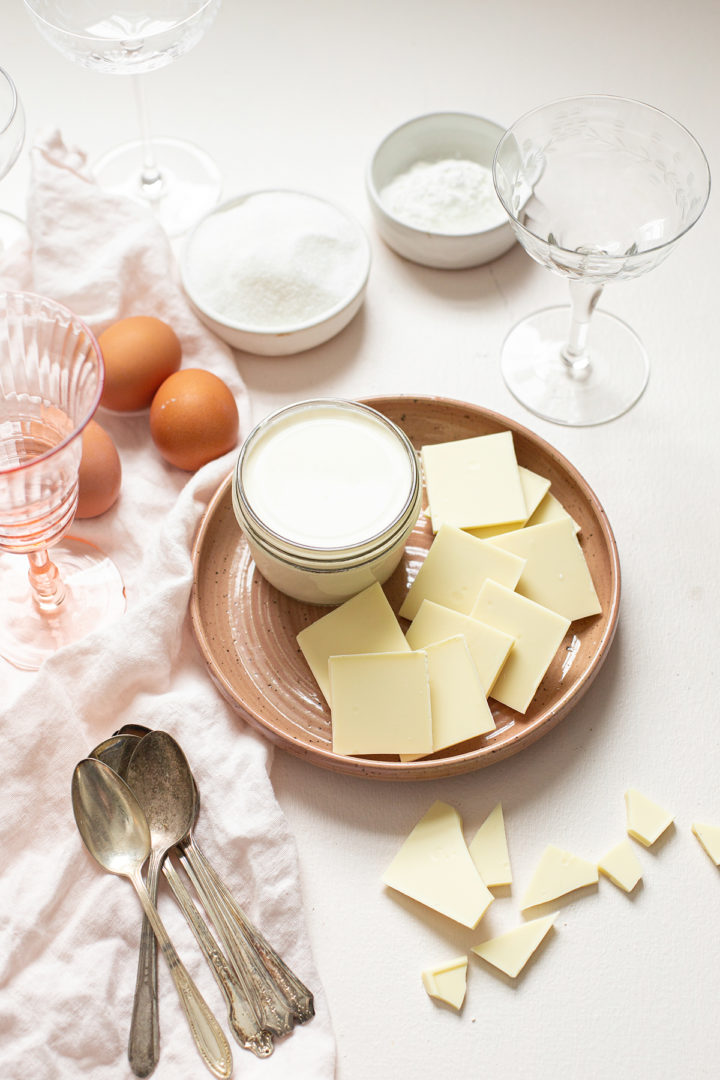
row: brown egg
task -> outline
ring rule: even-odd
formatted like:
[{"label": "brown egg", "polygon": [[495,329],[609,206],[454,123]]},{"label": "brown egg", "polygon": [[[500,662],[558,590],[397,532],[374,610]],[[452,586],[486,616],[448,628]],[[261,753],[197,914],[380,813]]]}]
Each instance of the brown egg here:
[{"label": "brown egg", "polygon": [[206,370],[189,368],[179,371],[169,376],[154,395],[150,411],[150,428],[152,437],[160,453],[170,464],[187,471],[195,471],[203,465],[229,451],[236,445],[239,427],[238,409],[231,391],[221,379]]},{"label": "brown egg", "polygon": [[100,404],[109,409],[123,412],[143,409],[150,405],[154,394],[163,381],[180,367],[182,351],[180,341],[172,328],[161,320],[150,316],[135,316],[118,321],[100,334],[98,340],[105,364],[105,384]]},{"label": "brown egg", "polygon": [[109,434],[95,421],[91,420],[84,429],[82,436],[82,453],[79,474],[79,495],[76,516],[80,518],[92,518],[104,513],[114,504],[118,497],[121,485],[121,463],[116,447]]}]

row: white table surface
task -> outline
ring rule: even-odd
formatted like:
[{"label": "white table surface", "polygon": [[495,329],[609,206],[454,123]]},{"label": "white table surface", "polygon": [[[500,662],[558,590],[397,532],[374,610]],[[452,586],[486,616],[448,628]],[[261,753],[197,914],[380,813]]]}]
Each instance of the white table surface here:
[{"label": "white table surface", "polygon": [[[384,784],[329,773],[277,751],[271,779],[298,842],[307,918],[338,1041],[338,1080],[497,1076],[517,1078],[604,1077],[698,1078],[716,1076],[720,1036],[720,877],[689,831],[694,819],[720,823],[718,776],[718,512],[720,356],[717,198],[665,264],[644,278],[607,289],[602,306],[632,323],[650,350],[652,369],[648,391],[630,414],[606,426],[570,430],[537,420],[514,401],[501,380],[497,357],[503,336],[516,319],[536,308],[565,301],[566,283],[534,264],[519,247],[487,267],[458,272],[430,271],[403,261],[384,246],[373,229],[364,192],[364,170],[376,143],[398,122],[431,110],[473,111],[507,124],[538,103],[583,92],[606,92],[643,99],[671,113],[694,131],[713,166],[720,158],[719,6],[712,0],[676,5],[655,0],[607,0],[600,7],[563,0],[510,0],[506,3],[298,0],[270,0],[253,5],[227,0],[216,23],[190,55],[146,78],[154,131],[191,138],[217,158],[228,196],[258,187],[292,186],[334,199],[360,218],[372,238],[373,263],[366,305],[350,327],[330,344],[281,361],[237,354],[256,419],[284,404],[312,395],[432,394],[479,403],[521,421],[559,448],[581,470],[607,510],[618,543],[623,576],[621,616],[615,643],[598,679],[573,713],[537,744],[501,764],[463,777],[410,784]],[[639,850],[645,881],[630,898],[602,879],[598,889],[560,904],[554,935],[515,986],[471,956],[466,1004],[459,1015],[432,1003],[419,983],[421,969],[517,922],[519,897],[545,844],[552,842],[593,859],[624,835],[623,792],[633,785],[677,814],[672,832],[651,851]],[[503,802],[516,884],[511,895],[499,898],[476,933],[466,931],[382,888],[381,873],[414,823],[436,798],[457,806],[470,834],[497,801]],[[71,65],[42,40],[18,0],[3,5],[1,62],[15,77],[27,111],[28,138],[22,158],[0,186],[0,204],[22,213],[32,133],[55,126],[93,156],[137,132],[130,83]],[[0,678],[8,692],[22,681],[4,664]]]}]

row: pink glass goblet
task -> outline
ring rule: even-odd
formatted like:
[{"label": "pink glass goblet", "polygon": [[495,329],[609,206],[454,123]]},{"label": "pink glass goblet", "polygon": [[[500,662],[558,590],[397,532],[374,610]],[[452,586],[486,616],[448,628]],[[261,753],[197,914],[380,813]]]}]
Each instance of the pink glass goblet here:
[{"label": "pink glass goblet", "polygon": [[[112,561],[90,543],[65,536],[76,513],[83,430],[97,409],[104,382],[104,366],[97,342],[84,323],[64,307],[47,298],[27,293],[0,294],[0,655],[18,667],[33,670],[58,649],[79,639],[106,620],[125,610],[125,594],[120,574]],[[29,563],[16,555],[26,555]]]}]

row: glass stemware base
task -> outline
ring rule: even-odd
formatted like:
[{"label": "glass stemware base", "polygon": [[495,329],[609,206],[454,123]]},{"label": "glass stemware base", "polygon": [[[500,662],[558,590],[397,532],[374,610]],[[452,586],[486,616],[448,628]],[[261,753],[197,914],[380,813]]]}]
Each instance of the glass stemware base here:
[{"label": "glass stemware base", "polygon": [[0,256],[15,244],[19,240],[27,238],[28,234],[26,225],[24,221],[15,215],[8,211],[0,211]]},{"label": "glass stemware base", "polygon": [[515,325],[506,337],[501,350],[501,371],[508,389],[521,404],[543,419],[569,426],[587,426],[605,423],[625,413],[638,401],[648,383],[649,363],[644,346],[633,330],[621,320],[601,309],[593,313],[586,355],[582,361],[574,363],[565,358],[571,314],[570,305],[544,309],[529,316]]},{"label": "glass stemware base", "polygon": [[156,218],[169,236],[181,236],[218,203],[222,186],[221,175],[212,158],[200,148],[189,142],[168,137],[152,138],[153,162],[151,167],[144,167],[144,143],[140,139],[115,147],[94,163],[93,174],[102,188],[131,198],[151,208]]},{"label": "glass stemware base", "polygon": [[65,588],[64,598],[58,607],[50,613],[41,611],[33,599],[28,577],[28,560],[17,554],[0,554],[0,594],[2,598],[3,613],[0,622],[0,655],[17,667],[26,670],[37,670],[45,660],[63,646],[74,643],[105,622],[123,614],[126,606],[125,589],[117,567],[106,555],[92,544],[67,535],[61,543],[49,549],[50,559],[57,568]]}]

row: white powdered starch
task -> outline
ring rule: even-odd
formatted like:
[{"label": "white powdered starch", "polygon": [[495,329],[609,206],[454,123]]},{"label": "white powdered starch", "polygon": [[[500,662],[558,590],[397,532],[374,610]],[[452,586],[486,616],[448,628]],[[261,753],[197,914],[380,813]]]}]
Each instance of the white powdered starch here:
[{"label": "white powdered starch", "polygon": [[353,296],[362,285],[367,271],[367,243],[359,227],[333,206],[317,198],[295,191],[256,192],[226,210],[209,216],[193,235],[186,265],[190,287],[201,305],[225,321],[247,328],[277,330],[314,321]]},{"label": "white powdered starch", "polygon": [[416,228],[451,234],[463,234],[481,231],[501,224],[507,220],[507,216],[495,192],[490,169],[473,161],[462,159],[446,159],[433,162],[417,161],[410,169],[394,178],[380,193],[381,202],[399,221]]}]

